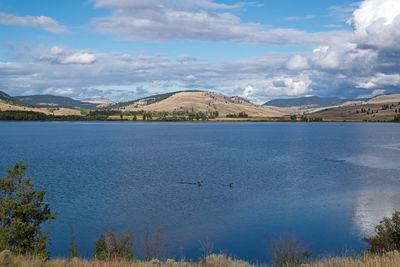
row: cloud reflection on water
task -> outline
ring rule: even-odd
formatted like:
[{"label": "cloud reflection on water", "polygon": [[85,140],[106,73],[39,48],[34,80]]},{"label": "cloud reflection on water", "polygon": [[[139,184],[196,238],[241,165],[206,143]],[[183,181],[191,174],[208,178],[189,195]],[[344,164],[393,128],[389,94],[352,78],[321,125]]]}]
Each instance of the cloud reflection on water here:
[{"label": "cloud reflection on water", "polygon": [[355,208],[353,222],[357,232],[362,236],[369,236],[374,234],[374,228],[380,221],[384,217],[389,217],[396,209],[399,210],[400,204],[400,196],[398,188],[386,188],[376,187],[374,188],[368,188],[361,191],[358,194],[355,201]]},{"label": "cloud reflection on water", "polygon": [[385,169],[389,170],[394,169],[400,169],[400,163],[396,160],[380,157],[378,157],[370,155],[360,155],[358,156],[343,158],[347,162],[357,165],[370,168]]}]

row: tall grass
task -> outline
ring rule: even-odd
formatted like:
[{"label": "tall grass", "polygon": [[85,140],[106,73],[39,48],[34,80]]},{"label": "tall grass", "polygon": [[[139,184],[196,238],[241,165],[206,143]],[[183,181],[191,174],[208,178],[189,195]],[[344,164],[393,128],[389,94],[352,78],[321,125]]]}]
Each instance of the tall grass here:
[{"label": "tall grass", "polygon": [[[245,261],[233,259],[224,255],[218,255],[214,254],[207,256],[204,260],[196,262],[176,261],[172,259],[169,259],[163,262],[156,259],[148,261],[127,261],[115,259],[116,260],[107,260],[103,261],[97,260],[87,260],[75,258],[73,259],[55,259],[46,261],[39,257],[19,256],[21,255],[15,256],[8,251],[3,251],[0,255],[0,266],[17,267],[162,267],[226,267],[230,266],[235,267],[249,267],[254,266]],[[6,258],[4,254],[11,256]]]},{"label": "tall grass", "polygon": [[[77,259],[56,259],[45,261],[39,257],[17,256],[12,255],[9,251],[3,251],[0,255],[0,266],[19,267],[255,267],[259,266],[265,267],[268,265],[253,265],[247,262],[222,255],[213,254],[206,257],[204,260],[195,262],[177,261],[170,259],[162,262],[155,259],[148,261],[135,261],[113,260],[105,261]],[[363,256],[355,258],[349,257],[338,257],[324,258],[307,264],[297,265],[287,265],[287,267],[297,266],[312,267],[396,267],[400,266],[400,252],[394,251],[381,255],[364,254]]]},{"label": "tall grass", "polygon": [[365,253],[363,256],[357,258],[345,257],[335,257],[322,259],[318,261],[312,263],[307,266],[316,267],[400,267],[400,255],[399,251],[393,251],[382,255]]}]

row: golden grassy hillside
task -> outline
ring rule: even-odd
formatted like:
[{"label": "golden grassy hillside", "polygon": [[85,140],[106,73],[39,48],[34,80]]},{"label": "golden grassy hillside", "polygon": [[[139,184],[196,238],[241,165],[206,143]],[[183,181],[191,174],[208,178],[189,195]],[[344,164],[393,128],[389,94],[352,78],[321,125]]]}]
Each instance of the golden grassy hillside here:
[{"label": "golden grassy hillside", "polygon": [[389,94],[387,95],[383,95],[377,96],[373,98],[366,102],[369,104],[382,103],[396,103],[394,102],[400,103],[400,94]]},{"label": "golden grassy hillside", "polygon": [[238,97],[228,97],[224,95],[211,92],[179,92],[167,98],[158,102],[147,105],[145,101],[139,101],[121,109],[131,111],[139,110],[158,111],[167,111],[171,112],[175,110],[182,110],[198,112],[209,112],[218,111],[221,116],[225,116],[228,114],[237,114],[241,112],[244,112],[253,117],[274,117],[288,114],[287,109],[257,105],[244,100]]},{"label": "golden grassy hillside", "polygon": [[[368,102],[366,103],[349,106],[343,106],[331,108],[325,108],[325,109],[307,114],[307,116],[312,117],[321,117],[325,121],[368,121],[372,122],[379,121],[392,121],[395,115],[400,115],[400,106],[399,102],[395,102],[373,103]],[[381,108],[385,105],[389,105],[389,108]]]},{"label": "golden grassy hillside", "polygon": [[67,108],[60,108],[57,110],[50,109],[46,108],[34,108],[26,106],[19,105],[15,105],[0,101],[0,110],[3,111],[9,111],[7,110],[16,111],[31,111],[44,113],[48,115],[81,115],[81,113],[79,110]]}]

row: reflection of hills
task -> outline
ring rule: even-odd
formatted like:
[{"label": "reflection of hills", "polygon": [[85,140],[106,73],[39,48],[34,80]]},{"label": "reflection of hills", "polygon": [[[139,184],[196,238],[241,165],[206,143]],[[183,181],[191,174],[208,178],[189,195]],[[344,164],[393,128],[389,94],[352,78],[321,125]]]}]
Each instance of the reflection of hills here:
[{"label": "reflection of hills", "polygon": [[374,234],[374,228],[380,221],[384,217],[392,216],[391,215],[395,210],[399,210],[400,206],[400,196],[398,188],[381,188],[376,187],[372,188],[369,188],[362,191],[358,192],[355,201],[355,209],[354,214],[353,223],[357,229],[357,232],[362,236],[368,236]]}]

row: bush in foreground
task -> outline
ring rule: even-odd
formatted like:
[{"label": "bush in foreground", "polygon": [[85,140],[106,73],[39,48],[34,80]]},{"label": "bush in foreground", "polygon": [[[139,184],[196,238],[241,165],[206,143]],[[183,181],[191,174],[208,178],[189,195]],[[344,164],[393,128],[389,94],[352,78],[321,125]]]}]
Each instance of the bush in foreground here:
[{"label": "bush in foreground", "polygon": [[93,258],[100,260],[122,260],[122,259],[127,261],[131,260],[134,254],[134,241],[133,237],[129,234],[121,234],[118,236],[112,231],[107,231],[106,235],[101,235],[97,241],[95,245],[95,249],[94,253]]},{"label": "bush in foreground", "polygon": [[375,228],[376,235],[368,238],[362,239],[369,244],[368,251],[372,253],[382,253],[386,252],[400,249],[400,211],[395,211],[391,218],[387,217],[383,218],[380,222]]},{"label": "bush in foreground", "polygon": [[272,240],[268,246],[267,244],[267,249],[273,261],[273,266],[279,267],[294,266],[300,266],[303,264],[310,262],[310,258],[312,253],[306,250],[304,244],[300,240],[296,239],[294,235],[290,233],[284,233],[277,238]]},{"label": "bush in foreground", "polygon": [[29,168],[21,162],[17,162],[11,169],[7,169],[7,178],[0,178],[0,251],[5,250],[9,250],[18,254],[31,254],[40,255],[47,258],[49,254],[46,250],[47,244],[47,235],[41,231],[41,224],[56,219],[56,214],[51,212],[49,206],[44,203],[45,190],[40,190],[36,191],[30,177],[26,177],[25,171]]}]

